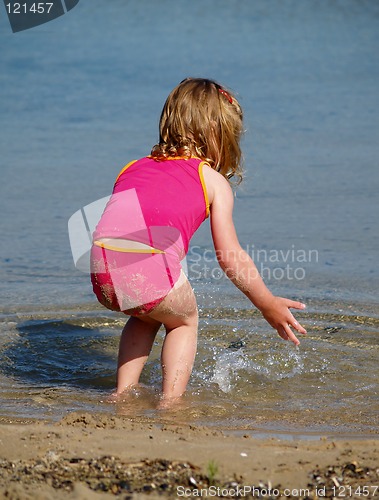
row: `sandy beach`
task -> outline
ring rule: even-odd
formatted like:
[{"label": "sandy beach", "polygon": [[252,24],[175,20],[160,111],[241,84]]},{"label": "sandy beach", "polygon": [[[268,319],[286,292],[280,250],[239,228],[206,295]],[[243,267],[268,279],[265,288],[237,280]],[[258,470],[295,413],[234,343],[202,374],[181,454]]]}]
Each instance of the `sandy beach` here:
[{"label": "sandy beach", "polygon": [[251,435],[231,435],[216,429],[202,427],[167,425],[159,426],[111,416],[93,415],[86,413],[72,413],[57,423],[4,423],[0,425],[0,498],[15,499],[97,499],[114,497],[125,498],[226,497],[233,498],[320,498],[324,497],[379,498],[379,440],[335,439],[320,437],[313,439],[258,439]]}]

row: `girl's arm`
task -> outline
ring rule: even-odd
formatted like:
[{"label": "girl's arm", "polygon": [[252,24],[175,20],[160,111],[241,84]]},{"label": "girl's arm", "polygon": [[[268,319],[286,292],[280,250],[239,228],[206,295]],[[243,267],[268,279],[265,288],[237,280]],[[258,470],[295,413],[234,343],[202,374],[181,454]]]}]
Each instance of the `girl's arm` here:
[{"label": "girl's arm", "polygon": [[211,218],[211,230],[217,259],[221,267],[228,277],[249,299],[262,313],[264,317],[272,327],[276,329],[281,337],[286,340],[291,340],[296,346],[300,343],[290,327],[305,335],[306,331],[296,320],[288,308],[304,309],[305,305],[299,302],[275,296],[270,292],[264,283],[253,261],[248,254],[244,251],[239,243],[232,217],[234,200],[232,190],[227,180],[217,172],[208,167],[204,167],[204,176],[209,198]]}]

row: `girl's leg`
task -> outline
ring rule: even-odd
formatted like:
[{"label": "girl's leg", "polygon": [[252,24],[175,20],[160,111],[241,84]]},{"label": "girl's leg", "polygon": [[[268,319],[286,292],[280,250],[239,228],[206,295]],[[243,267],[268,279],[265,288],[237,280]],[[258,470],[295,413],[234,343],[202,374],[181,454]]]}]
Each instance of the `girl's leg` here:
[{"label": "girl's leg", "polygon": [[164,399],[176,398],[180,396],[185,392],[192,370],[197,348],[197,319],[191,324],[184,324],[172,329],[166,329],[166,335],[163,346],[161,360],[162,364],[163,382],[162,387]]},{"label": "girl's leg", "polygon": [[166,335],[163,346],[161,356],[163,380],[162,386],[164,399],[170,399],[179,397],[184,393],[191,374],[196,353],[197,343],[198,316],[196,300],[193,290],[186,278],[179,287],[174,287],[168,295],[154,310],[149,316],[165,326],[166,330]]},{"label": "girl's leg", "polygon": [[117,394],[122,393],[128,387],[138,384],[141,372],[149,355],[157,332],[161,326],[160,322],[146,316],[144,317],[130,317],[123,330],[120,341],[119,349],[117,375]]}]

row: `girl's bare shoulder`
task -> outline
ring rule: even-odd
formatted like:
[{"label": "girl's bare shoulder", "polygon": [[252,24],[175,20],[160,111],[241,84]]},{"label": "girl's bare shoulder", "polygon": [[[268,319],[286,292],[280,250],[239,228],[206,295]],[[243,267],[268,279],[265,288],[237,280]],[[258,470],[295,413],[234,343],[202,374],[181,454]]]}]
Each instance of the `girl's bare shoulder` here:
[{"label": "girl's bare shoulder", "polygon": [[233,193],[229,183],[225,178],[225,177],[215,170],[208,165],[204,163],[203,170],[203,174],[208,196],[209,202],[211,204],[220,192],[224,194],[228,192]]}]

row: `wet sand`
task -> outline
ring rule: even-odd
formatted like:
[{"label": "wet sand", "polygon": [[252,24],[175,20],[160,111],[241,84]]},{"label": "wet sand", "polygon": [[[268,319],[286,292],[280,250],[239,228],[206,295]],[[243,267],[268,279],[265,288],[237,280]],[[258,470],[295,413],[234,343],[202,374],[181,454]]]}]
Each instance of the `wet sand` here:
[{"label": "wet sand", "polygon": [[258,439],[251,435],[230,435],[219,430],[205,427],[168,425],[157,426],[150,423],[136,422],[120,417],[73,413],[57,423],[5,423],[0,425],[0,498],[15,499],[55,500],[72,498],[92,500],[117,496],[121,498],[168,498],[205,496],[215,491],[228,497],[260,498],[310,498],[338,496],[352,498],[362,498],[364,490],[366,498],[379,498],[379,439],[336,439],[321,437],[310,439]]}]

